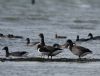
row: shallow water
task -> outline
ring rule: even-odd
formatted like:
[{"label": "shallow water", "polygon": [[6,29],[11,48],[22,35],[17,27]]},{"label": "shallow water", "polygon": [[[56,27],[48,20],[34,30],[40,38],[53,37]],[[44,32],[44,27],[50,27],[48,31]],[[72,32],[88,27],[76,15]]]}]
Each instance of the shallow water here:
[{"label": "shallow water", "polygon": [[[40,56],[40,53],[36,50],[36,46],[32,47],[27,47],[25,43],[26,41],[24,40],[28,37],[32,39],[31,40],[32,42],[39,41],[40,39],[38,36],[39,33],[44,33],[45,39],[46,44],[50,44],[51,45],[55,43],[59,43],[61,44],[65,43],[66,39],[62,40],[58,40],[54,38],[55,33],[58,33],[59,35],[63,35],[67,36],[68,39],[72,39],[75,41],[77,35],[80,35],[81,38],[87,38],[88,33],[92,32],[95,36],[98,35],[100,35],[99,33],[100,31],[100,14],[100,1],[98,0],[51,0],[36,0],[36,2],[33,6],[31,3],[31,0],[0,0],[0,33],[2,33],[6,35],[8,34],[12,34],[17,35],[24,36],[24,39],[14,39],[0,38],[0,47],[1,49],[5,46],[9,46],[10,51],[26,51],[30,53],[29,56],[33,56],[32,57],[36,56]],[[0,75],[3,76],[9,75],[9,76],[13,74],[13,76],[39,76],[39,75],[46,76],[81,76],[79,75],[86,76],[98,76],[99,74],[100,67],[99,66],[100,63],[99,62],[89,63],[59,63],[53,62],[55,63],[49,62],[51,63],[45,62],[46,63],[32,62],[6,62],[2,63],[1,61],[0,66]],[[99,40],[95,41],[91,41],[80,43],[77,44],[88,48],[92,50],[94,54],[86,56],[88,58],[100,58],[100,50],[99,52],[100,46],[100,41]],[[62,53],[56,56],[56,58],[77,58],[77,56],[73,55],[68,49],[64,49]],[[5,57],[5,51],[1,50],[0,49],[0,57]]]}]

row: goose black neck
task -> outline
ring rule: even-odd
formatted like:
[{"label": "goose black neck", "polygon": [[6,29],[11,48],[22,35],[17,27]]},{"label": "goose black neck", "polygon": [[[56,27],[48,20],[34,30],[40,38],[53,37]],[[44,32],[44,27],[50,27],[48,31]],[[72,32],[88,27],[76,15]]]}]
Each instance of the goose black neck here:
[{"label": "goose black neck", "polygon": [[41,39],[41,43],[44,47],[45,46],[44,37],[42,37]]},{"label": "goose black neck", "polygon": [[10,52],[9,54],[9,49],[7,48],[5,49],[6,53],[6,57],[10,57],[9,56]]},{"label": "goose black neck", "polygon": [[77,37],[76,41],[79,41],[79,35],[77,35]]},{"label": "goose black neck", "polygon": [[93,39],[93,35],[92,36],[91,34],[90,39]]}]

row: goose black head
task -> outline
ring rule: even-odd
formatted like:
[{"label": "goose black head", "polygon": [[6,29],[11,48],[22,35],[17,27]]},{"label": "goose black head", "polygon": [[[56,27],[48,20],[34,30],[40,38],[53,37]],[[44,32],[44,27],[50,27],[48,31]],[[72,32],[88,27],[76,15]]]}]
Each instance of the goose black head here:
[{"label": "goose black head", "polygon": [[44,38],[44,37],[43,33],[41,33],[38,35],[42,38]]},{"label": "goose black head", "polygon": [[68,39],[67,42],[68,43],[70,44],[73,43],[72,40]]},{"label": "goose black head", "polygon": [[27,44],[27,45],[30,44],[30,38],[26,38]]},{"label": "goose black head", "polygon": [[8,50],[8,47],[6,46],[1,50]]},{"label": "goose black head", "polygon": [[28,41],[31,39],[27,38],[25,39]]},{"label": "goose black head", "polygon": [[87,35],[91,38],[93,38],[93,34],[91,33],[90,33]]},{"label": "goose black head", "polygon": [[65,45],[65,48],[68,48],[68,46],[73,46],[74,43],[73,43],[71,39],[68,39],[64,45]]},{"label": "goose black head", "polygon": [[88,36],[93,36],[93,34],[91,33],[89,33]]},{"label": "goose black head", "polygon": [[30,42],[30,38],[26,38],[27,42]]},{"label": "goose black head", "polygon": [[0,35],[2,38],[4,36],[1,32]]}]

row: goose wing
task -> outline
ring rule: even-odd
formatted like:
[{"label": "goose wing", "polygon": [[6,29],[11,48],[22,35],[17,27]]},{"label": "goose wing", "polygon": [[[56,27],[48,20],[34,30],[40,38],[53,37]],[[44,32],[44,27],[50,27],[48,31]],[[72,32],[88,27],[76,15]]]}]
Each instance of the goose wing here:
[{"label": "goose wing", "polygon": [[100,36],[95,36],[94,39],[100,39]]},{"label": "goose wing", "polygon": [[23,51],[18,51],[16,52],[11,52],[10,55],[15,56],[22,56],[26,54],[27,53],[29,52]]},{"label": "goose wing", "polygon": [[77,46],[78,49],[83,53],[87,52],[91,52],[92,54],[92,51],[87,48],[81,46]]}]

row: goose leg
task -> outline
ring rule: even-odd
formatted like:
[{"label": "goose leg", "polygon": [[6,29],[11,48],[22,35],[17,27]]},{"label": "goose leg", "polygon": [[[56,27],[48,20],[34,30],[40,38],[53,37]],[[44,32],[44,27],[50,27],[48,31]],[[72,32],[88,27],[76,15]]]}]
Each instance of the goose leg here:
[{"label": "goose leg", "polygon": [[48,54],[48,58],[49,60],[49,56]]},{"label": "goose leg", "polygon": [[51,58],[52,60],[52,55]]},{"label": "goose leg", "polygon": [[81,60],[81,57],[80,54],[78,60]]}]

